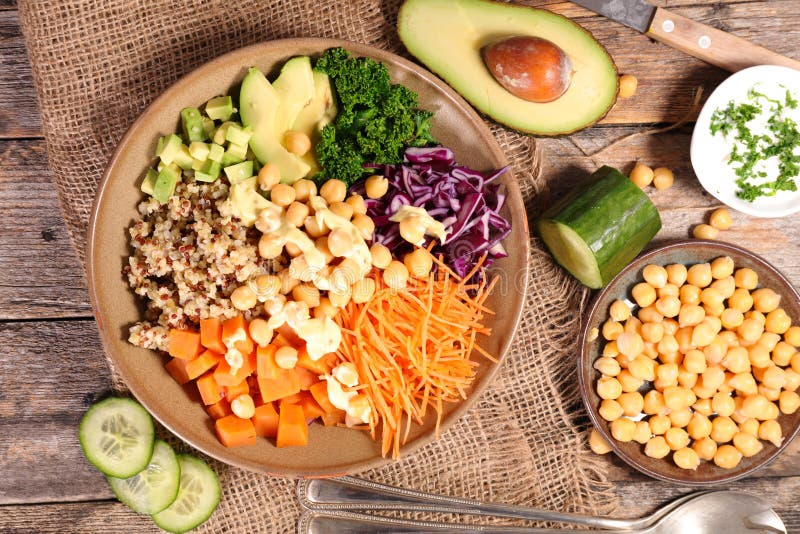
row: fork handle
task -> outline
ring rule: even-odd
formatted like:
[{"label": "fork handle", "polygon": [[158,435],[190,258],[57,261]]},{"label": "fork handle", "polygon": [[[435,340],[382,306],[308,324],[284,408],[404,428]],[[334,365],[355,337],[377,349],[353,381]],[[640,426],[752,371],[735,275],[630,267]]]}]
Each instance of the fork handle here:
[{"label": "fork handle", "polygon": [[385,485],[352,477],[345,476],[331,479],[306,479],[298,482],[297,493],[301,505],[310,510],[321,511],[359,511],[398,510],[422,512],[437,512],[480,515],[491,515],[530,520],[549,521],[582,525],[604,529],[616,529],[628,531],[634,528],[642,526],[639,521],[595,517],[569,513],[563,513],[530,507],[493,503],[484,503],[468,499],[438,495]]}]

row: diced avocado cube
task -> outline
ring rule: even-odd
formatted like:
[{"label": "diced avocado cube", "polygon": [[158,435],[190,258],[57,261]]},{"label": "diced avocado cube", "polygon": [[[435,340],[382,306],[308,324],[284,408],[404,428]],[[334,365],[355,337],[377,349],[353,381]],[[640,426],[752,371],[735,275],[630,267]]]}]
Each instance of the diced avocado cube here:
[{"label": "diced avocado cube", "polygon": [[233,105],[231,96],[222,96],[220,97],[213,98],[206,103],[205,110],[207,116],[212,119],[225,121],[229,119],[233,113]]},{"label": "diced avocado cube", "polygon": [[163,161],[159,161],[157,164],[156,168],[157,172],[161,172],[161,171],[166,165]]},{"label": "diced avocado cube", "polygon": [[187,146],[183,145],[173,161],[175,163],[183,170],[188,170],[192,168],[193,162],[194,160],[191,155]]},{"label": "diced avocado cube", "polygon": [[152,196],[154,191],[155,184],[158,176],[158,172],[154,168],[149,168],[143,177],[140,187],[140,190],[144,193]]},{"label": "diced avocado cube", "polygon": [[193,161],[191,169],[196,171],[198,170],[202,170],[208,160],[203,160],[193,159]]},{"label": "diced avocado cube", "polygon": [[203,117],[202,120],[203,124],[203,128],[205,132],[206,139],[212,139],[216,130],[216,126],[213,120],[207,117]]},{"label": "diced avocado cube", "polygon": [[202,182],[214,182],[219,176],[221,168],[220,163],[212,160],[207,160],[203,168],[195,172],[195,180]]},{"label": "diced avocado cube", "polygon": [[227,132],[230,126],[236,123],[229,122],[223,122],[216,130],[212,139],[214,143],[221,145],[225,144]]},{"label": "diced avocado cube", "polygon": [[163,144],[157,155],[166,166],[172,163],[178,155],[183,145],[181,138],[175,134],[169,134]]},{"label": "diced avocado cube", "polygon": [[208,144],[198,141],[193,141],[189,146],[189,152],[193,158],[198,160],[205,161],[208,157],[210,149]]},{"label": "diced avocado cube", "polygon": [[249,140],[253,134],[251,126],[243,127],[233,123],[228,129],[226,133],[226,140],[233,144],[247,147]]},{"label": "diced avocado cube", "polygon": [[174,162],[166,166],[158,173],[153,190],[152,196],[162,203],[166,203],[173,194],[177,184],[181,179],[182,171]]},{"label": "diced avocado cube", "polygon": [[225,167],[224,171],[230,183],[234,184],[253,176],[253,161],[243,161],[243,162],[233,165]]},{"label": "diced avocado cube", "polygon": [[158,140],[155,154],[157,158],[161,153],[166,143],[168,138],[168,136],[160,136]]},{"label": "diced avocado cube", "polygon": [[225,151],[221,162],[224,168],[225,167],[244,161],[247,153],[247,147],[234,144],[231,143]]},{"label": "diced avocado cube", "polygon": [[225,150],[223,146],[215,143],[212,143],[209,148],[209,153],[207,159],[212,160],[217,162],[221,162],[224,154]]},{"label": "diced avocado cube", "polygon": [[181,114],[183,132],[187,143],[194,141],[203,141],[206,135],[203,126],[202,116],[200,112],[197,108],[190,107],[182,109]]}]

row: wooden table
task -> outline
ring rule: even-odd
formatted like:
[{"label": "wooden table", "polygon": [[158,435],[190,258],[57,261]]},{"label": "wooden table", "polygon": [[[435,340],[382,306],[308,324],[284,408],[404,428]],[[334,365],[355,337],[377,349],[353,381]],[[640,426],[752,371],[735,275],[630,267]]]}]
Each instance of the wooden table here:
[{"label": "wooden table", "polygon": [[[15,0],[0,0],[0,345],[3,351],[0,361],[0,532],[143,532],[155,529],[147,518],[139,517],[114,500],[104,478],[83,460],[76,438],[77,421],[89,405],[109,390],[111,384],[89,302],[84,275],[69,242],[48,165],[30,69],[18,23]],[[672,189],[651,193],[665,223],[656,240],[688,237],[690,227],[703,221],[717,202],[700,188],[691,170],[688,158],[691,124],[657,136],[642,136],[614,147],[593,163],[578,147],[590,153],[627,134],[679,120],[690,109],[694,89],[702,86],[708,94],[727,74],[567,2],[542,0],[533,2],[576,19],[606,45],[621,71],[637,75],[641,86],[636,97],[619,102],[603,123],[568,138],[542,140],[547,175],[553,188],[564,188],[602,162],[629,171],[637,158],[651,165],[672,167],[677,181]],[[683,15],[723,29],[800,60],[800,15],[796,0],[663,0],[655,2]],[[734,227],[719,237],[744,246],[769,259],[795,283],[800,286],[800,218],[757,219],[733,213]],[[800,439],[774,465],[731,487],[756,493],[771,501],[791,531],[800,532]],[[607,475],[613,480],[625,514],[639,515],[689,490],[645,478],[609,454]]]}]

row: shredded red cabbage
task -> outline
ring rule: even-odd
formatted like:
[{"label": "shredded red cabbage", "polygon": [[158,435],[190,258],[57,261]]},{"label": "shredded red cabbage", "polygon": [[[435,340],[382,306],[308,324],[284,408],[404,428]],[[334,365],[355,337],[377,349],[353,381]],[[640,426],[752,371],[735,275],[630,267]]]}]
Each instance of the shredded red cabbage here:
[{"label": "shredded red cabbage", "polygon": [[[410,147],[405,150],[404,163],[397,165],[368,165],[375,169],[383,168],[383,174],[389,181],[389,193],[378,199],[366,198],[363,181],[354,184],[351,190],[365,196],[368,213],[375,223],[375,241],[384,244],[399,258],[414,248],[400,236],[398,223],[389,220],[404,204],[424,208],[431,217],[443,223],[446,231],[446,240],[433,246],[432,252],[440,256],[460,276],[466,276],[484,253],[488,255],[483,265],[490,266],[495,259],[508,256],[501,242],[511,232],[511,223],[499,214],[506,198],[498,178],[506,171],[507,167],[487,173],[482,173],[456,164],[453,151],[443,146],[420,148]],[[426,236],[425,247],[435,238]]]}]

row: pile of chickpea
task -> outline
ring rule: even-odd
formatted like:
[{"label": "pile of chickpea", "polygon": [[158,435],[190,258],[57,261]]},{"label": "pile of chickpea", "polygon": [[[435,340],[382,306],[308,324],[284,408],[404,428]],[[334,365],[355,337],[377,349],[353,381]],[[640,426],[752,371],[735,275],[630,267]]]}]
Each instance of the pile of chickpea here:
[{"label": "pile of chickpea", "polygon": [[[377,288],[375,278],[358,274],[362,270],[355,261],[347,256],[355,245],[350,233],[342,228],[330,229],[315,216],[314,206],[324,205],[332,212],[350,222],[368,244],[372,241],[375,228],[374,222],[367,214],[365,199],[357,194],[347,195],[347,186],[342,180],[329,179],[318,189],[312,180],[301,179],[290,185],[280,183],[280,172],[276,166],[268,163],[258,172],[257,183],[261,190],[268,193],[271,202],[282,209],[282,216],[293,226],[304,231],[324,257],[326,264],[322,271],[325,276],[341,275],[337,279],[350,281],[346,286],[321,292],[313,283],[301,281],[289,266],[274,274],[262,274],[236,288],[230,295],[232,306],[241,311],[251,310],[259,304],[275,297],[304,302],[315,317],[332,317],[352,299],[356,303],[368,302]],[[425,249],[418,249],[406,255],[402,262],[393,258],[389,249],[380,243],[372,243],[369,249],[372,267],[379,270],[386,285],[394,289],[400,289],[406,286],[409,276],[426,277],[433,268],[433,259]],[[259,255],[263,258],[274,259],[284,254],[290,259],[301,255],[302,251],[290,241],[275,248],[265,233],[259,242]],[[373,175],[366,180],[365,191],[369,198],[378,199],[387,193],[389,185],[385,176]]]},{"label": "pile of chickpea", "polygon": [[[728,470],[737,466],[744,457],[755,456],[765,447],[761,439],[777,447],[783,442],[782,429],[777,420],[780,414],[793,414],[800,406],[800,397],[796,391],[800,385],[800,330],[780,305],[781,296],[772,289],[759,286],[758,273],[748,268],[736,268],[731,257],[720,257],[709,263],[690,265],[647,265],[642,272],[644,281],[633,286],[630,299],[639,307],[634,314],[625,300],[614,300],[601,330],[606,343],[594,367],[601,375],[595,386],[601,400],[599,415],[609,423],[613,438],[624,443],[634,441],[644,445],[644,454],[652,458],[664,458],[671,454],[676,466],[694,471],[704,459]],[[601,455],[611,449],[595,429],[590,436],[590,448]]]}]

